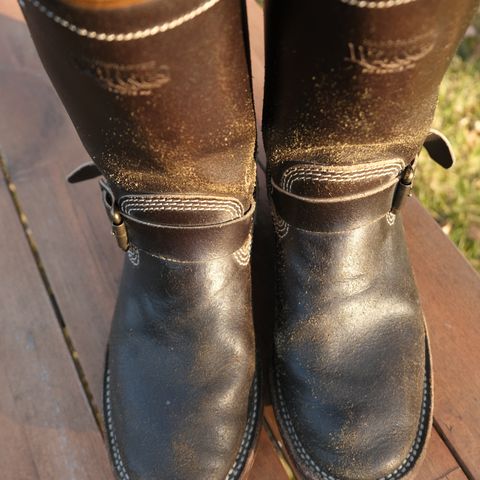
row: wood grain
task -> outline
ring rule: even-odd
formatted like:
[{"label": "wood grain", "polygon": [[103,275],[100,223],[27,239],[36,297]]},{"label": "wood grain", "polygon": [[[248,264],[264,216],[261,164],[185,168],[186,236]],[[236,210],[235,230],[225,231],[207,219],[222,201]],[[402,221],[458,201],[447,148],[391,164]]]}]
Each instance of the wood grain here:
[{"label": "wood grain", "polygon": [[[24,24],[12,19],[20,17],[13,0],[6,0],[0,9],[0,52],[2,64],[0,71],[0,141],[7,156],[9,170],[16,185],[55,297],[76,349],[97,403],[101,404],[101,385],[104,351],[117,290],[122,255],[112,241],[95,182],[68,187],[63,178],[71,169],[88,159],[66,114],[41,67]],[[439,427],[472,477],[480,479],[480,378],[478,374],[480,334],[480,280],[422,207],[411,201],[407,208],[405,221],[411,255],[422,300],[432,338],[436,386],[436,403],[435,416]],[[251,34],[252,60],[257,118],[260,119],[263,93],[263,27],[261,8],[250,0],[248,5]],[[464,475],[441,438],[434,433],[425,465],[425,480],[443,478],[458,480]],[[9,454],[26,460],[19,463],[19,478],[38,478],[37,466],[30,448],[30,432],[22,428],[14,429],[10,424],[5,431],[1,425],[0,440],[7,431],[10,444]],[[15,391],[8,388],[2,389],[0,409],[9,413],[2,421],[17,424]],[[275,464],[264,433],[262,438],[264,454],[258,456],[257,463]],[[260,310],[256,324],[269,316],[268,310]],[[5,370],[0,370],[0,386],[9,380]],[[267,478],[268,470],[257,470],[257,478]],[[263,337],[268,350],[270,343],[267,327]],[[268,286],[268,273],[259,281]],[[264,162],[259,138],[259,158]],[[71,403],[79,399],[72,393]],[[25,252],[25,263],[31,262]],[[0,464],[3,468],[2,455],[0,451]],[[105,455],[100,447],[98,455]]]},{"label": "wood grain", "polygon": [[74,344],[77,349],[97,404],[101,404],[104,353],[116,296],[122,258],[122,254],[112,240],[107,219],[102,207],[97,181],[71,186],[65,182],[66,175],[76,166],[89,160],[66,113],[41,66],[25,25],[2,16],[0,20],[0,57],[3,61],[0,73],[0,138],[10,174],[17,188],[19,198],[24,208],[55,296]]},{"label": "wood grain", "polygon": [[430,333],[433,357],[435,390],[435,406],[434,415],[438,426],[461,460],[463,469],[473,478],[480,478],[480,324],[480,278],[431,217],[416,200],[410,200],[407,206],[404,220],[407,233],[408,246],[423,307]]},{"label": "wood grain", "polygon": [[288,480],[288,477],[281,463],[265,429],[262,428],[260,435],[255,461],[249,476],[249,480]]},{"label": "wood grain", "polygon": [[0,206],[2,225],[9,228],[0,228],[0,270],[3,276],[0,288],[0,409],[0,458],[1,478],[7,480],[64,479],[87,480],[112,479],[106,453],[101,436],[90,410],[44,286],[33,258],[5,183],[0,179]]}]

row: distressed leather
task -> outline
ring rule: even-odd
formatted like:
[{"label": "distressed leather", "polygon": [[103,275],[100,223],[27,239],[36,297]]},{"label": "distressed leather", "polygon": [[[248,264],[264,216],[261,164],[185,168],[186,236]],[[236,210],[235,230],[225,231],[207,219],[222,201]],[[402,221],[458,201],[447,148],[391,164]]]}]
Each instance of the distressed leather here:
[{"label": "distressed leather", "polygon": [[191,261],[157,258],[142,250],[136,250],[131,246],[126,260],[110,337],[105,388],[105,415],[113,462],[120,479],[239,479],[252,454],[260,419],[260,389],[255,373],[255,345],[251,314],[249,240],[247,235],[244,257],[239,257],[238,252],[206,261]]},{"label": "distressed leather", "polygon": [[[119,479],[208,479],[235,480],[241,478],[252,459],[260,423],[261,397],[259,377],[255,372],[255,343],[251,307],[251,286],[250,253],[254,205],[244,214],[238,201],[233,198],[205,196],[143,194],[109,198],[125,222],[128,239],[128,249],[109,340],[105,379],[104,404],[106,427],[114,466]],[[222,228],[231,229],[233,224],[235,236],[222,233]],[[114,191],[103,182],[102,189]],[[175,219],[175,224],[165,223]]]},{"label": "distressed leather", "polygon": [[[384,202],[378,202],[378,191],[361,191],[365,180],[356,180],[358,191],[338,198],[322,198],[330,201],[331,209],[325,210],[320,198],[295,196],[295,202],[307,204],[312,208],[307,215],[301,205],[282,216],[280,204],[288,202],[287,191],[281,199],[273,193],[274,218],[276,226],[276,319],[272,392],[276,414],[284,440],[296,466],[304,477],[310,479],[364,479],[400,478],[413,469],[421,454],[431,423],[430,367],[425,325],[406,249],[401,217],[390,213],[392,184],[398,184],[401,171],[384,180]],[[307,225],[306,218],[323,218],[323,228],[314,221]],[[376,218],[371,216],[372,206],[369,199],[377,203]],[[350,214],[353,208],[356,224],[352,226]]]},{"label": "distressed leather", "polygon": [[182,0],[146,1],[123,8],[90,9],[54,0],[26,0],[21,3],[33,39],[46,70],[96,167],[87,165],[76,171],[71,180],[80,181],[102,174],[103,198],[119,244],[127,253],[108,345],[104,395],[106,429],[116,475],[119,480],[236,480],[245,476],[252,459],[260,422],[260,388],[256,368],[256,355],[251,303],[250,244],[255,203],[253,197],[255,170],[253,158],[256,133],[245,41],[246,31],[243,1],[231,0],[213,2]]},{"label": "distressed leather", "polygon": [[411,477],[420,463],[431,423],[432,401],[428,339],[405,244],[400,207],[411,186],[406,168],[415,159],[427,136],[426,148],[444,167],[453,163],[450,147],[437,135],[428,135],[438,96],[439,84],[478,4],[477,0],[329,0],[265,1],[266,63],[263,137],[271,182],[270,192],[276,233],[276,302],[272,393],[282,436],[301,478],[312,480],[390,480]]}]

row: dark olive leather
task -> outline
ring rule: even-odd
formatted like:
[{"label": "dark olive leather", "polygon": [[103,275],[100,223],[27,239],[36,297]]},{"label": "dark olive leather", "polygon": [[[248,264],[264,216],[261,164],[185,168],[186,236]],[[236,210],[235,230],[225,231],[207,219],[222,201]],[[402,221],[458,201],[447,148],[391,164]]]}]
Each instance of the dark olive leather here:
[{"label": "dark olive leather", "polygon": [[234,255],[201,262],[179,262],[151,257],[148,253],[139,250],[132,262],[126,260],[110,337],[105,392],[105,415],[113,461],[120,479],[142,480],[159,479],[238,479],[253,449],[260,419],[260,388],[254,376],[255,364],[255,349],[251,315],[250,267],[239,263]]},{"label": "dark olive leather", "polygon": [[[266,1],[266,69],[263,135],[271,183],[271,196],[276,235],[276,303],[272,389],[276,416],[288,450],[302,478],[320,480],[391,480],[409,476],[420,463],[432,418],[431,380],[428,339],[407,253],[399,208],[411,188],[407,166],[413,162],[429,132],[440,81],[478,3],[474,0],[330,0]],[[434,135],[427,138],[427,151],[446,167],[453,162],[450,148]]]},{"label": "dark olive leather", "polygon": [[244,2],[239,0],[206,1],[174,0],[148,1],[128,7],[92,9],[71,6],[55,0],[23,0],[23,9],[40,57],[96,167],[85,165],[74,173],[70,180],[79,181],[102,175],[103,198],[114,230],[127,254],[109,341],[104,397],[106,428],[117,478],[123,480],[236,480],[244,476],[251,461],[260,423],[261,395],[255,360],[256,355],[251,303],[250,246],[255,204],[253,198],[255,171],[253,157],[256,133],[247,60]]},{"label": "dark olive leather", "polygon": [[[150,0],[126,8],[87,9],[66,4],[58,0],[22,0],[24,13],[35,44],[45,68],[69,114],[87,151],[110,183],[129,193],[159,192],[224,194],[237,197],[248,209],[255,180],[254,155],[256,132],[246,44],[247,31],[243,0],[222,0],[216,3],[205,0]],[[140,32],[150,33],[155,26],[170,25],[169,30],[138,38],[109,41],[101,33],[117,35]],[[95,33],[95,39],[80,35],[86,32]],[[193,13],[190,20],[183,17]]]},{"label": "dark olive leather", "polygon": [[[327,210],[319,199],[302,199],[312,207],[308,215],[301,216],[306,210],[298,206],[298,219],[292,210],[284,218],[280,205],[289,198],[284,194],[280,202],[273,193],[277,227],[276,258],[276,312],[274,374],[272,386],[276,414],[288,449],[300,472],[307,479],[333,478],[358,480],[401,477],[414,467],[422,451],[431,421],[430,371],[424,322],[406,250],[401,217],[390,214],[388,202],[378,200],[378,193],[367,192],[345,199],[334,199]],[[316,221],[306,224],[307,217],[323,219],[328,228],[317,228]],[[359,225],[351,225],[350,204]],[[381,193],[393,192],[391,179]],[[377,218],[370,218],[373,210]]]}]

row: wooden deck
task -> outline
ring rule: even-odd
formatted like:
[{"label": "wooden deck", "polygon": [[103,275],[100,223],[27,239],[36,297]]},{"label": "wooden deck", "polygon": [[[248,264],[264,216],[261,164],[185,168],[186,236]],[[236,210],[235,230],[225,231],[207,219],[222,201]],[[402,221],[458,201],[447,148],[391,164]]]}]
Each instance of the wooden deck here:
[{"label": "wooden deck", "polygon": [[[66,114],[43,71],[18,8],[13,0],[3,0],[0,5],[0,145],[4,181],[0,181],[0,206],[2,227],[0,231],[0,329],[0,478],[4,480],[113,480],[102,435],[100,411],[104,354],[119,278],[122,256],[111,237],[96,182],[68,187],[64,179],[67,173],[87,158]],[[435,376],[435,429],[418,480],[439,480],[480,479],[480,278],[420,205],[412,199],[405,212],[409,247],[432,340]],[[293,478],[285,458],[271,409],[266,407],[258,454],[250,478],[257,480],[279,480]],[[261,105],[263,73],[263,28],[260,8],[252,2],[249,6],[256,105]],[[265,265],[269,250],[263,242],[269,235],[268,224],[257,233],[254,256],[257,263],[256,293],[270,283]],[[255,311],[261,337],[268,339],[268,326],[272,316],[265,306],[258,303]]]}]

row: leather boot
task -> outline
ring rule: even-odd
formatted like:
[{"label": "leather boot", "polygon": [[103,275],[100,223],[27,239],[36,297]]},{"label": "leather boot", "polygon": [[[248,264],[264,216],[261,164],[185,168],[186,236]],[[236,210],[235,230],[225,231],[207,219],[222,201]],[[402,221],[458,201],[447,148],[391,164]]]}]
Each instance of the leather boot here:
[{"label": "leather boot", "polygon": [[[381,1],[331,0],[323,2],[304,0],[297,2],[266,2],[266,76],[263,132],[269,168],[271,201],[276,232],[276,302],[273,369],[271,384],[275,413],[284,442],[301,478],[332,480],[390,480],[411,477],[420,463],[432,424],[432,370],[427,332],[405,244],[400,207],[412,184],[416,157],[429,131],[440,81],[477,3],[429,0]],[[436,133],[428,137],[427,147],[440,162],[450,165],[449,148]]]},{"label": "leather boot", "polygon": [[245,47],[244,6],[239,0],[211,1],[96,2],[24,0],[23,10],[41,59],[94,162],[75,171],[70,178],[73,183],[102,174],[101,187],[103,201],[119,246],[127,253],[109,340],[104,389],[104,417],[116,477],[122,480],[180,479],[229,480],[244,478],[252,461],[260,417],[260,386],[255,364],[255,344],[251,310],[250,250],[253,213],[255,125]]}]

